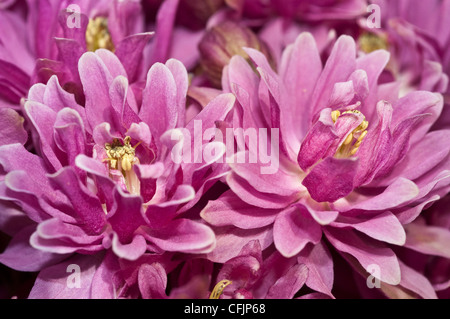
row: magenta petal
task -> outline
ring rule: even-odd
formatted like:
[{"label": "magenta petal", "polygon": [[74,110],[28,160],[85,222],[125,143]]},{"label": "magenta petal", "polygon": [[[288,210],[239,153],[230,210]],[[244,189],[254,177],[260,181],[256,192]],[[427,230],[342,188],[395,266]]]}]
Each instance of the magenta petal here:
[{"label": "magenta petal", "polygon": [[113,196],[113,191],[116,186],[114,182],[111,179],[104,164],[99,161],[87,156],[82,154],[76,157],[75,161],[75,165],[79,168],[93,175],[95,181],[97,186],[99,198],[107,204],[107,209],[109,210],[113,204],[114,201]]},{"label": "magenta petal", "polygon": [[167,298],[165,291],[167,287],[167,276],[166,272],[164,268],[161,264],[157,263],[150,264],[144,264],[139,268],[138,273],[138,281],[139,289],[142,295],[142,299],[163,299]]},{"label": "magenta petal", "polygon": [[160,248],[167,251],[174,251],[190,253],[207,253],[211,251],[215,244],[215,237],[213,231],[207,226],[198,222],[186,219],[177,219],[167,224],[166,227],[158,229],[147,229],[144,235],[148,240],[156,245]]},{"label": "magenta petal", "polygon": [[384,101],[380,101],[377,105],[378,123],[373,129],[369,129],[366,137],[357,152],[360,162],[355,180],[355,187],[370,182],[381,168],[385,165],[389,158],[389,153],[392,147],[392,136],[389,128],[392,114],[392,106],[388,103]]},{"label": "magenta petal", "polygon": [[297,292],[302,288],[306,281],[308,277],[308,268],[304,265],[297,264],[290,268],[287,273],[277,280],[273,286],[269,290],[266,297],[268,299],[292,299]]},{"label": "magenta petal", "polygon": [[282,255],[288,258],[296,255],[310,242],[317,244],[320,240],[322,236],[321,226],[315,222],[311,217],[304,206],[299,204],[299,205],[291,207],[278,214],[273,227],[274,237],[274,242],[277,249]]},{"label": "magenta petal", "polygon": [[0,140],[2,145],[7,144],[12,144],[16,143],[25,144],[28,138],[28,133],[24,130],[23,125],[24,119],[15,111],[11,109],[4,108],[0,108]]},{"label": "magenta petal", "polygon": [[354,40],[349,36],[343,35],[337,40],[324,67],[322,72],[318,79],[312,95],[311,106],[311,114],[315,114],[327,106],[327,103],[332,91],[334,83],[346,81],[350,75],[355,70],[356,62],[356,49]]},{"label": "magenta petal", "polygon": [[[30,299],[89,299],[91,296],[91,284],[96,270],[102,262],[102,255],[79,255],[77,254],[63,262],[44,269],[40,272],[28,297]],[[80,287],[76,288],[76,283],[80,283]]]},{"label": "magenta petal", "polygon": [[263,210],[257,207],[249,205],[244,202],[231,191],[227,191],[214,201],[209,201],[200,214],[205,221],[215,226],[222,226],[233,225],[242,229],[248,229],[259,228],[273,223],[279,211],[275,209],[267,209]]},{"label": "magenta petal", "polygon": [[166,131],[175,127],[178,121],[177,108],[177,89],[174,77],[170,70],[164,64],[156,63],[150,69],[147,75],[147,79],[146,86],[143,92],[143,100],[139,115],[142,120],[149,125],[156,144],[159,149],[160,141],[160,136]]},{"label": "magenta petal", "polygon": [[313,199],[319,202],[333,202],[340,198],[349,194],[353,189],[353,182],[356,169],[358,165],[358,161],[353,159],[338,159],[331,157],[327,157],[327,158],[315,166],[309,174],[305,178],[302,183],[308,190]]},{"label": "magenta petal", "polygon": [[0,256],[0,263],[1,263],[13,269],[21,271],[39,271],[48,266],[67,258],[68,254],[57,254],[51,253],[34,248],[29,243],[31,234],[35,231],[36,225],[31,225],[24,228],[13,237],[6,249]]},{"label": "magenta petal", "polygon": [[59,170],[65,163],[61,163],[61,159],[64,158],[61,151],[57,146],[53,137],[53,127],[56,120],[57,113],[47,106],[46,105],[31,101],[27,101],[24,107],[28,117],[32,123],[40,138],[39,141],[39,147],[44,155],[44,159],[48,161],[55,171]]},{"label": "magenta petal", "polygon": [[115,254],[119,257],[128,260],[132,260],[132,261],[136,260],[144,254],[147,249],[147,244],[145,239],[142,235],[137,235],[132,238],[131,242],[125,244],[121,243],[117,233],[114,233],[112,241],[112,249]]},{"label": "magenta petal", "polygon": [[66,195],[72,204],[74,209],[77,214],[76,219],[88,233],[95,234],[102,232],[105,225],[105,214],[98,198],[88,190],[86,186],[82,184],[77,175],[73,167],[67,167],[62,169],[58,172],[50,176],[50,179],[53,184]]},{"label": "magenta petal", "polygon": [[388,185],[392,183],[395,178],[402,177],[413,180],[414,180],[425,174],[447,157],[450,151],[450,143],[443,143],[441,142],[450,139],[450,130],[440,130],[431,132],[424,136],[421,140],[410,147],[406,156],[400,163],[396,163],[393,170],[390,175],[379,181],[375,181],[375,185]]},{"label": "magenta petal", "polygon": [[301,145],[297,160],[301,168],[305,170],[311,166],[324,156],[333,142],[338,138],[334,131],[334,124],[331,118],[331,109],[328,108],[321,111],[319,120],[314,124],[305,137],[301,144]]},{"label": "magenta petal", "polygon": [[326,246],[321,242],[311,248],[307,248],[302,251],[297,259],[299,264],[304,264],[308,269],[308,277],[306,281],[307,286],[316,291],[327,295],[332,298],[334,297],[331,291],[333,287],[334,277],[333,261],[330,253]]},{"label": "magenta petal", "polygon": [[122,244],[130,243],[133,239],[136,230],[142,225],[146,225],[145,221],[143,217],[142,198],[139,196],[132,195],[124,192],[118,185],[114,190],[113,194],[115,203],[110,213],[106,217],[108,222],[112,227],[113,231],[118,235],[118,238]]},{"label": "magenta petal", "polygon": [[141,64],[142,58],[142,53],[149,40],[153,37],[154,32],[149,32],[145,33],[134,34],[129,36],[123,39],[117,46],[115,53],[120,60],[124,67],[127,73],[129,81],[134,81],[139,73],[139,69],[138,69]]},{"label": "magenta petal", "polygon": [[372,265],[377,265],[380,269],[379,274],[372,274],[382,281],[392,285],[396,285],[400,283],[401,277],[399,262],[395,254],[391,249],[384,246],[375,241],[368,238],[363,239],[354,232],[356,231],[346,230],[341,230],[328,228],[324,231],[327,238],[334,247],[340,252],[347,253],[356,258],[365,269]]}]

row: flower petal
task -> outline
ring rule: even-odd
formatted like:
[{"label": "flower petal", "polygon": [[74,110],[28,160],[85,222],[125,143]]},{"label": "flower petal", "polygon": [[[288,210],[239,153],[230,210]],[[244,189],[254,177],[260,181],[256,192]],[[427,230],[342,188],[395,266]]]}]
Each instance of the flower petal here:
[{"label": "flower petal", "polygon": [[168,223],[166,227],[157,229],[147,229],[144,235],[146,239],[158,246],[160,248],[166,251],[172,251],[190,253],[208,253],[214,248],[215,242],[215,237],[213,231],[207,226],[195,221],[186,219],[177,219],[169,223]]},{"label": "flower petal", "polygon": [[36,230],[36,225],[31,225],[24,228],[13,237],[6,249],[0,256],[0,263],[1,263],[13,269],[20,271],[25,271],[29,272],[34,271],[39,271],[48,266],[59,262],[69,256],[65,254],[56,254],[37,249],[31,246],[29,242],[32,234]]},{"label": "flower petal", "polygon": [[277,280],[273,286],[269,290],[266,297],[268,299],[292,299],[297,292],[302,288],[306,281],[308,277],[308,269],[305,265],[297,264],[290,268],[287,273]]},{"label": "flower petal", "polygon": [[175,80],[173,75],[166,65],[160,63],[156,63],[148,70],[146,85],[143,93],[143,100],[139,115],[142,120],[151,127],[151,132],[159,149],[161,144],[160,137],[164,132],[175,127],[178,120],[177,109],[177,89]]},{"label": "flower petal", "polygon": [[310,242],[317,244],[320,240],[322,236],[321,226],[315,222],[311,217],[304,206],[300,204],[287,209],[278,214],[273,227],[275,248],[284,256],[288,258],[296,255]]},{"label": "flower petal", "polygon": [[424,254],[430,255],[441,256],[445,258],[450,258],[450,248],[448,243],[450,242],[450,231],[444,228],[440,227],[426,225],[422,225],[419,223],[412,223],[405,225],[406,235],[406,240],[405,247],[415,250]]},{"label": "flower petal", "polygon": [[349,194],[354,189],[353,182],[358,162],[359,161],[352,159],[338,159],[331,157],[327,157],[327,158],[315,166],[309,174],[305,178],[302,183],[308,190],[313,199],[319,202],[333,202]]},{"label": "flower petal", "polygon": [[217,200],[209,201],[205,208],[201,211],[200,216],[207,222],[215,226],[222,226],[233,225],[242,229],[251,229],[263,227],[273,223],[280,210],[270,209],[261,210],[261,208],[249,205],[241,200],[238,196],[231,191],[225,191]]},{"label": "flower petal", "polygon": [[24,119],[15,111],[11,109],[0,108],[0,138],[1,144],[11,144],[18,143],[25,144],[28,138],[28,133],[24,130],[23,125]]},{"label": "flower petal", "polygon": [[370,215],[367,216],[363,215],[355,218],[345,217],[341,215],[335,222],[331,223],[331,226],[340,228],[351,227],[375,239],[396,245],[404,245],[406,238],[405,230],[395,215],[388,211],[374,216]]},{"label": "flower petal", "polygon": [[356,258],[363,267],[367,269],[372,265],[377,265],[380,269],[379,274],[374,273],[373,275],[382,281],[392,285],[396,285],[400,283],[401,279],[401,273],[398,260],[395,254],[392,250],[381,245],[377,242],[368,238],[364,239],[357,235],[355,231],[347,230],[339,230],[336,228],[328,228],[324,231],[327,238],[334,247],[340,252],[349,254]]}]

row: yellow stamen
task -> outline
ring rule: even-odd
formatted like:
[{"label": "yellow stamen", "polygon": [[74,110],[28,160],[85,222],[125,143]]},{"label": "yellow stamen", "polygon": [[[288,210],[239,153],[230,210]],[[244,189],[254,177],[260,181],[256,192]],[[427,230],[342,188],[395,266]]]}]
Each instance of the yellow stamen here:
[{"label": "yellow stamen", "polygon": [[119,169],[119,162],[120,164],[120,169],[125,173],[131,170],[133,164],[138,160],[135,156],[135,149],[141,142],[132,147],[130,143],[131,139],[128,135],[124,140],[124,144],[121,143],[119,139],[114,139],[112,144],[106,143],[105,146],[106,153],[108,157],[107,159],[104,159],[104,161],[109,161],[110,169]]},{"label": "yellow stamen", "polygon": [[97,17],[94,19],[90,19],[87,27],[86,34],[86,42],[88,51],[95,51],[98,49],[107,49],[114,52],[115,48],[108,28],[108,23],[106,18],[101,17]]},{"label": "yellow stamen", "polygon": [[[360,125],[351,132],[348,135],[342,143],[335,155],[336,158],[346,158],[355,155],[367,133],[366,129],[368,128],[369,122],[364,119]],[[335,123],[340,115],[339,111],[333,111],[331,116]],[[361,112],[357,110],[349,110],[342,113],[343,114],[361,114]]]},{"label": "yellow stamen", "polygon": [[353,135],[351,132],[347,137],[343,143],[345,145],[346,145],[350,144],[353,139]]},{"label": "yellow stamen", "polygon": [[331,115],[333,122],[337,122],[336,121],[340,115],[340,111],[339,111],[335,110],[337,111],[333,111],[332,110]]},{"label": "yellow stamen", "polygon": [[378,34],[368,32],[364,32],[359,38],[358,41],[360,49],[364,52],[368,53],[381,49],[388,50],[389,46],[387,37],[383,34],[376,35]]},{"label": "yellow stamen", "polygon": [[209,299],[219,299],[225,288],[233,282],[229,280],[222,280],[216,284],[213,290],[210,295]]}]

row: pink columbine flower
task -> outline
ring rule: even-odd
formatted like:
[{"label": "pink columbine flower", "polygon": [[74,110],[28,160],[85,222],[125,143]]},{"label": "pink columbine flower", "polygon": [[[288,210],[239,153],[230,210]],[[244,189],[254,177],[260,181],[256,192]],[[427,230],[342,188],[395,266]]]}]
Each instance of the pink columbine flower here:
[{"label": "pink columbine flower", "polygon": [[[23,108],[23,113],[32,125],[32,135],[38,155],[28,152],[23,145],[26,134],[21,126],[22,120],[14,111],[6,110],[6,129],[1,130],[2,136],[12,132],[16,137],[0,147],[0,194],[2,209],[1,225],[13,238],[0,259],[3,264],[20,271],[41,271],[32,293],[33,297],[54,297],[52,277],[56,267],[60,267],[59,273],[64,272],[67,262],[77,264],[90,276],[99,271],[99,285],[106,271],[114,268],[103,264],[105,250],[112,251],[114,256],[131,261],[137,260],[148,253],[160,255],[170,251],[194,254],[210,252],[215,244],[215,236],[211,229],[203,223],[198,214],[188,212],[208,189],[227,172],[227,166],[204,160],[193,163],[178,163],[174,161],[172,149],[175,144],[181,147],[189,140],[173,141],[170,134],[182,129],[193,134],[194,126],[192,122],[187,123],[185,110],[188,76],[185,68],[179,61],[172,59],[163,64],[155,63],[148,72],[145,86],[138,101],[129,84],[126,71],[116,55],[104,49],[82,54],[78,64],[80,77],[86,101],[84,108],[76,103],[73,95],[63,91],[55,75],[45,84],[37,84],[32,87]],[[208,104],[194,119],[202,123],[202,130],[215,128],[215,121],[223,121],[236,100],[231,94],[222,94]],[[95,296],[94,292],[112,294],[111,289],[95,289],[89,285],[80,290],[80,296]],[[70,292],[63,287],[55,290],[59,296],[70,296]],[[66,281],[66,276],[59,279],[57,286]]]},{"label": "pink columbine flower", "polygon": [[[439,117],[443,106],[442,95],[423,91],[415,91],[399,99],[396,83],[378,84],[378,78],[389,60],[389,54],[382,49],[357,58],[355,42],[351,37],[341,36],[336,42],[326,64],[322,64],[314,38],[309,33],[303,33],[284,52],[277,72],[273,71],[263,54],[255,50],[245,49],[257,67],[258,75],[241,57],[234,57],[224,72],[223,87],[237,96],[233,127],[279,129],[279,147],[263,146],[279,153],[279,167],[273,174],[263,175],[260,169],[269,166],[257,157],[257,163],[251,163],[249,159],[259,151],[252,144],[261,147],[261,143],[249,140],[229,162],[233,171],[226,177],[230,189],[217,200],[209,202],[201,214],[205,220],[216,227],[217,247],[209,256],[212,261],[223,262],[231,258],[251,240],[259,240],[263,250],[273,244],[284,257],[289,258],[305,254],[315,261],[310,263],[309,281],[316,291],[332,296],[332,281],[325,281],[327,271],[321,265],[331,263],[329,254],[309,254],[323,242],[329,242],[357,271],[366,276],[371,264],[376,264],[380,271],[375,276],[384,283],[383,290],[410,290],[423,297],[435,297],[434,291],[421,274],[405,266],[395,253],[393,247],[403,246],[406,240],[405,225],[410,223],[419,216],[423,208],[446,194],[450,182],[448,157],[450,145],[446,142],[450,136],[449,129],[430,131],[430,127]],[[418,278],[423,282],[427,282],[430,289],[420,290],[412,284]]]}]

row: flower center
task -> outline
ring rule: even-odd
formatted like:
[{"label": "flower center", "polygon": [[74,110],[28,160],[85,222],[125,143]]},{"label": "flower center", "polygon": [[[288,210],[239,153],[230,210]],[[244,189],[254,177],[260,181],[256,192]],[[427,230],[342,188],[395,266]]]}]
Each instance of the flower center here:
[{"label": "flower center", "polygon": [[125,136],[123,145],[119,139],[115,138],[112,143],[106,143],[105,146],[106,153],[108,158],[104,160],[109,162],[110,174],[111,178],[123,186],[124,189],[133,194],[139,194],[140,190],[140,185],[139,180],[131,167],[135,164],[139,164],[139,160],[135,155],[135,150],[141,142],[138,143],[134,146],[131,145],[131,137]]},{"label": "flower center", "polygon": [[[359,126],[357,127],[346,136],[345,139],[334,155],[335,158],[347,158],[353,156],[358,150],[363,140],[367,134],[367,130],[369,123],[365,119],[364,115],[360,111],[356,110],[351,110],[341,113],[343,114],[359,114],[363,116],[363,120]],[[334,123],[336,123],[338,119],[341,115],[340,111],[336,111],[331,112],[331,116]]]},{"label": "flower center", "polygon": [[368,32],[363,32],[365,33],[361,34],[358,40],[360,49],[364,52],[368,53],[381,49],[388,50],[388,42],[386,36],[376,34]]},{"label": "flower center", "polygon": [[114,52],[115,48],[108,28],[108,22],[106,18],[98,17],[94,19],[90,19],[87,27],[86,34],[86,42],[88,51],[95,51],[98,49],[107,49]]}]

